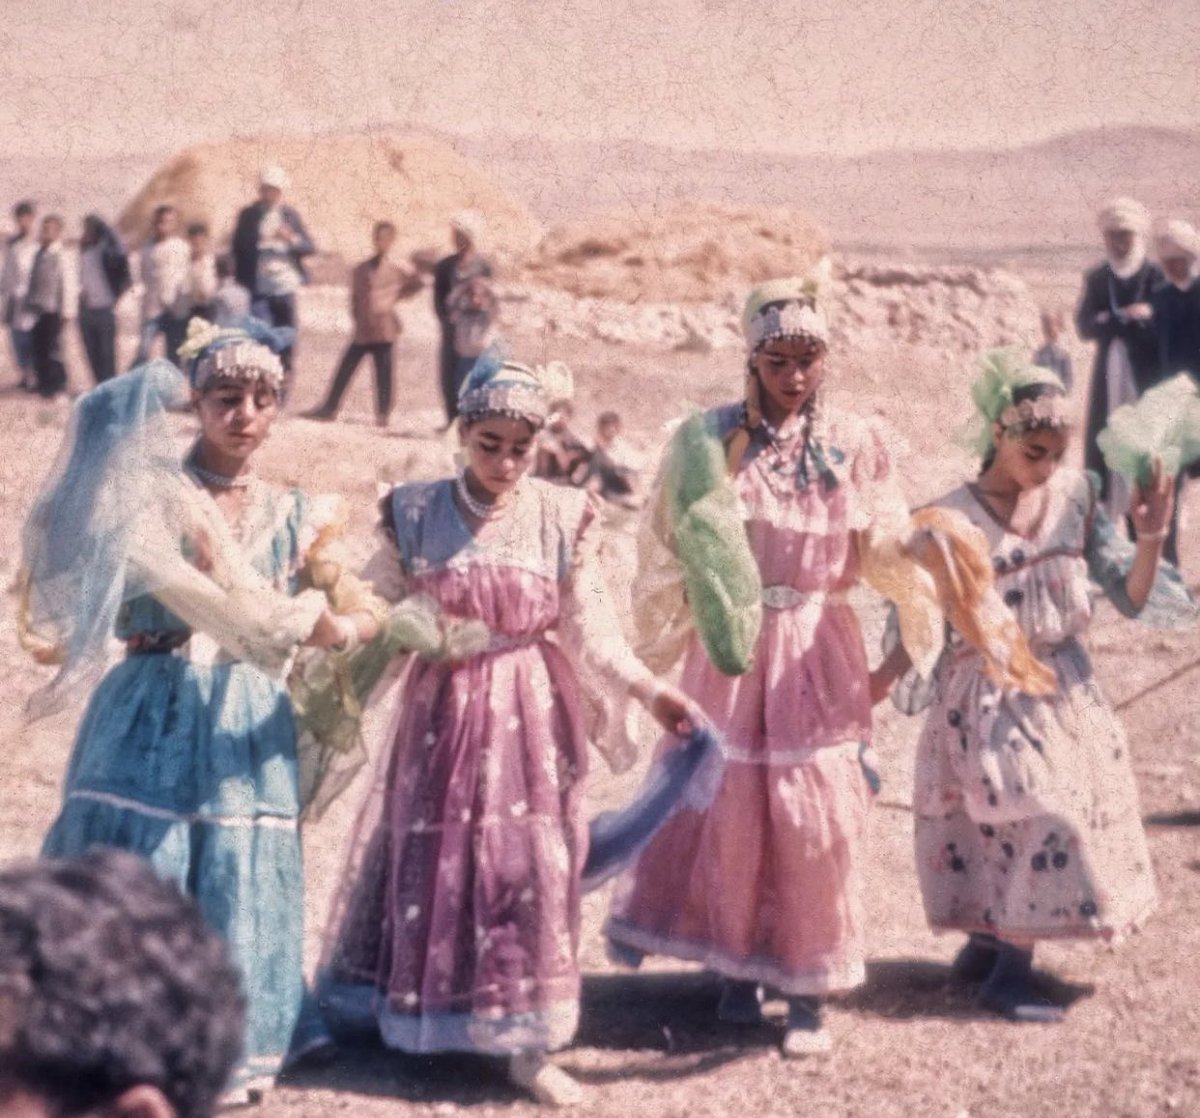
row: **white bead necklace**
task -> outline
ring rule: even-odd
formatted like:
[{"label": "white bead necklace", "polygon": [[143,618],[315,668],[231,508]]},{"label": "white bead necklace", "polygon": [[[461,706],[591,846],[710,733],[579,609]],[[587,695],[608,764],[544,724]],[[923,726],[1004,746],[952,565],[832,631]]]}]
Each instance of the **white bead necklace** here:
[{"label": "white bead necklace", "polygon": [[507,510],[511,503],[511,495],[506,495],[489,504],[478,501],[470,494],[465,478],[466,474],[464,469],[457,477],[455,484],[457,494],[463,505],[470,514],[477,519],[483,521],[493,520],[504,514]]}]

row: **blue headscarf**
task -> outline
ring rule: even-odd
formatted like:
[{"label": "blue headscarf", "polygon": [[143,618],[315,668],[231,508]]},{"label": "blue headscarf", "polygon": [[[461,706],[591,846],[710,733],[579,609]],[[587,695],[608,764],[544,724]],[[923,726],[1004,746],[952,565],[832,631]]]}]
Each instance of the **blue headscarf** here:
[{"label": "blue headscarf", "polygon": [[460,388],[458,403],[459,414],[467,423],[492,415],[503,415],[523,419],[537,429],[543,425],[555,401],[571,397],[573,390],[572,377],[569,369],[561,362],[551,362],[545,366],[531,367],[509,360],[502,345],[494,344],[479,357]]},{"label": "blue headscarf", "polygon": [[295,330],[288,327],[275,328],[257,318],[247,316],[226,327],[219,327],[201,318],[194,318],[189,322],[187,338],[177,351],[180,358],[184,359],[189,382],[194,389],[201,392],[211,380],[219,378],[264,381],[277,389],[283,383],[284,369],[279,355],[294,343]]}]

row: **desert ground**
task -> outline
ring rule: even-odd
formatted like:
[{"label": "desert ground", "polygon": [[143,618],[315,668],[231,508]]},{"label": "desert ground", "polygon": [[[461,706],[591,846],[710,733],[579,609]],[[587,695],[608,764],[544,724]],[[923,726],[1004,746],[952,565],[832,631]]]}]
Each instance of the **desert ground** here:
[{"label": "desert ground", "polygon": [[[911,845],[911,761],[919,725],[885,705],[878,710],[877,743],[883,762],[883,789],[873,814],[867,890],[871,940],[869,982],[829,1007],[834,1052],[828,1057],[787,1063],[778,1055],[779,1026],[740,1030],[715,1023],[716,980],[690,967],[652,959],[636,974],[608,964],[599,930],[607,906],[607,889],[586,899],[583,936],[584,1006],[580,1034],[560,1062],[590,1090],[583,1114],[721,1115],[737,1113],[930,1118],[1038,1118],[1061,1115],[1129,1118],[1200,1113],[1200,768],[1198,670],[1132,703],[1125,714],[1159,883],[1161,905],[1142,933],[1113,950],[1064,943],[1040,950],[1039,962],[1073,1001],[1066,1023],[1058,1026],[1013,1026],[980,1014],[946,968],[959,942],[932,936],[923,919]],[[0,578],[0,772],[0,861],[34,855],[55,811],[78,711],[25,726],[21,704],[44,674],[17,649],[13,592],[21,524],[58,444],[69,410],[8,389],[0,395]],[[451,468],[452,441],[434,431],[440,420],[435,386],[433,324],[423,295],[404,312],[408,328],[398,349],[398,413],[388,433],[372,426],[368,368],[364,364],[340,423],[324,425],[286,416],[261,454],[261,472],[271,481],[346,496],[353,510],[352,537],[365,557],[379,485],[439,475]],[[884,416],[895,430],[908,493],[914,503],[935,496],[971,468],[966,455],[952,448],[952,434],[967,417],[971,357],[922,343],[855,346],[851,336],[832,357],[829,388],[838,402]],[[525,1115],[537,1112],[483,1060],[402,1058],[365,1038],[344,1047],[330,1066],[297,1069],[269,1094],[257,1112],[264,1118],[286,1118],[342,1112],[366,1115]],[[516,352],[561,357],[575,368],[580,429],[587,432],[601,407],[617,407],[633,440],[653,449],[661,426],[689,404],[706,405],[736,396],[741,379],[738,351],[618,345],[523,329],[519,302],[504,309]],[[1089,639],[1101,681],[1118,703],[1200,656],[1196,635],[1141,629],[1102,605]],[[324,917],[363,780],[306,832],[310,959],[315,963]],[[301,342],[294,412],[316,404],[344,340],[314,312]],[[1025,277],[1037,295],[1071,296],[1078,273],[1038,257]],[[592,812],[622,801],[636,784],[638,772],[613,779],[597,759],[590,788]],[[613,580],[628,557],[628,521],[613,516]],[[1181,545],[1189,575],[1200,572],[1200,535],[1194,515]],[[860,605],[869,647],[878,639],[881,605],[864,594]],[[85,366],[75,345],[70,368],[74,388],[86,388]],[[1087,352],[1073,342],[1078,378],[1086,380]],[[0,367],[0,384],[12,384],[12,370]],[[180,419],[181,443],[191,423]],[[126,329],[123,356],[133,347]]]}]

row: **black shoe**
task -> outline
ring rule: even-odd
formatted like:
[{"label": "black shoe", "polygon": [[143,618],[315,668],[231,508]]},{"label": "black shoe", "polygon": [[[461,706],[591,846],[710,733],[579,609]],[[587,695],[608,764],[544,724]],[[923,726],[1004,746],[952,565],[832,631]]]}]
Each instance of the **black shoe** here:
[{"label": "black shoe", "polygon": [[732,980],[725,980],[717,1009],[718,1020],[728,1024],[743,1025],[752,1025],[761,1024],[763,1020],[759,986],[755,982]]},{"label": "black shoe", "polygon": [[1032,951],[1022,950],[1007,944],[1000,944],[996,966],[979,991],[979,1002],[982,1007],[1011,1021],[1027,1023],[1060,1023],[1065,1017],[1065,1010],[1048,999],[1039,988],[1032,970]]},{"label": "black shoe", "polygon": [[984,982],[994,970],[999,952],[998,942],[990,935],[972,933],[951,964],[951,971],[954,978],[964,983],[977,983]]},{"label": "black shoe", "polygon": [[316,421],[327,422],[332,421],[336,419],[336,412],[323,406],[321,406],[300,413],[298,417]]},{"label": "black shoe", "polygon": [[795,996],[788,999],[788,1015],[781,1050],[784,1057],[792,1059],[823,1054],[829,1052],[832,1046],[831,1038],[823,1024],[821,1004],[818,998],[810,996]]}]

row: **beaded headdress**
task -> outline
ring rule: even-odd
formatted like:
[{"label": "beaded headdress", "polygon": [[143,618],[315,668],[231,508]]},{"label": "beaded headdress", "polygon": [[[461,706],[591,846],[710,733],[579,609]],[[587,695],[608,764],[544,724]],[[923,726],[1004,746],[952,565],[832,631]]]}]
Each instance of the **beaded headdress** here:
[{"label": "beaded headdress", "polygon": [[[771,280],[751,290],[741,318],[750,362],[761,347],[774,340],[787,338],[805,341],[816,350],[827,349],[829,341],[829,324],[824,309],[831,281],[831,263],[826,256],[806,276]],[[760,383],[752,367],[745,379],[744,419],[727,441],[727,463],[731,473],[736,473],[749,445],[750,433],[760,427],[763,421]]]},{"label": "beaded headdress", "polygon": [[188,325],[187,339],[177,350],[178,356],[184,360],[189,381],[195,390],[201,391],[215,379],[243,380],[249,382],[262,381],[277,390],[283,383],[284,368],[279,354],[293,343],[294,331],[286,328],[275,329],[260,320],[247,317],[234,326],[220,328],[202,318],[193,318]]},{"label": "beaded headdress", "polygon": [[806,276],[773,280],[758,286],[749,295],[743,314],[743,327],[748,351],[751,355],[768,342],[781,338],[806,338],[823,347],[828,346],[830,330],[824,307],[831,278],[829,259],[825,258]]},{"label": "beaded headdress", "polygon": [[460,389],[458,407],[460,418],[469,423],[490,416],[507,416],[525,420],[537,428],[543,426],[555,401],[570,398],[573,392],[572,374],[565,364],[555,361],[543,366],[532,367],[508,360],[502,348],[494,345],[477,360]]},{"label": "beaded headdress", "polygon": [[[994,448],[993,426],[998,424],[1005,433],[1018,437],[1034,429],[1068,427],[1072,421],[1067,398],[1061,382],[1052,370],[1028,364],[1016,349],[996,348],[986,352],[981,361],[981,372],[970,389],[977,413],[974,430],[968,434],[968,443],[983,458]],[[1014,396],[1021,389],[1035,389],[1043,386],[1046,391],[1018,401]]]}]

